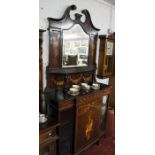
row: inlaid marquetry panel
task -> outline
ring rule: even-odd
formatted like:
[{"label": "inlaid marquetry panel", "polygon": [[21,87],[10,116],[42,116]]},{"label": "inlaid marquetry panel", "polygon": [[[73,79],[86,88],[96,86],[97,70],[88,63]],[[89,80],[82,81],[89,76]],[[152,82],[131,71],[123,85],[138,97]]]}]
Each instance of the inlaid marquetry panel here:
[{"label": "inlaid marquetry panel", "polygon": [[90,143],[94,140],[98,138],[99,134],[100,118],[101,108],[102,98],[94,98],[92,101],[89,96],[87,97],[83,97],[79,98],[79,101],[77,98],[77,102],[81,105],[79,107],[78,105],[76,112],[77,116],[76,121],[76,130],[75,147],[75,152],[77,152],[81,150],[82,148]]}]

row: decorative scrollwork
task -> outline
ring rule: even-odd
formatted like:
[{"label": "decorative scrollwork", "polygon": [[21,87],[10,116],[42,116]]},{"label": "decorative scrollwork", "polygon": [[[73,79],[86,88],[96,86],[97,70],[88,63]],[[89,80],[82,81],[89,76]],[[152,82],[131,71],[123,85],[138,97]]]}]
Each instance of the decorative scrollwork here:
[{"label": "decorative scrollwork", "polygon": [[[80,12],[84,15],[85,15],[86,19],[83,23],[81,20],[80,20],[82,16],[81,14],[75,13],[75,20],[72,20],[70,16],[70,11],[76,10],[77,9],[76,5],[72,5],[70,6],[65,10],[64,14],[61,18],[57,19],[53,18],[48,18],[49,23],[49,27],[48,29],[52,28],[65,29],[69,29],[75,25],[76,24],[82,25],[81,26],[86,33],[91,34],[95,34],[101,29],[96,28],[93,24],[88,10],[85,9]],[[64,24],[61,24],[62,23]]]}]

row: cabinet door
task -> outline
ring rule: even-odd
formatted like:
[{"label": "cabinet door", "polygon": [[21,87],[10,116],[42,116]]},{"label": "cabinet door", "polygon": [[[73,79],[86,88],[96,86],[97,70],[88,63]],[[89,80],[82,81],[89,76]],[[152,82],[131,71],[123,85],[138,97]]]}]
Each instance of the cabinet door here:
[{"label": "cabinet door", "polygon": [[102,98],[95,98],[95,95],[91,96],[79,97],[77,100],[76,117],[75,142],[75,152],[79,152],[81,150],[86,146],[96,140],[99,136],[100,121],[101,111]]}]

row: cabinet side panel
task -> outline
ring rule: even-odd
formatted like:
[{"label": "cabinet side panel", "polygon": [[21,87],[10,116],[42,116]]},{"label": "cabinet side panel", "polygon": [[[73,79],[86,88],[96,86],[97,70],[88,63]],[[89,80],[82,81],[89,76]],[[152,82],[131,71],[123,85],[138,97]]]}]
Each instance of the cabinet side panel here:
[{"label": "cabinet side panel", "polygon": [[76,129],[75,146],[75,152],[79,152],[80,151],[85,147],[94,141],[99,137],[99,132],[100,120],[101,108],[102,98],[96,98],[93,100],[89,100],[89,96],[86,101],[86,97],[84,100],[79,100],[79,102],[84,101],[83,104],[78,107],[77,106],[76,115]]}]

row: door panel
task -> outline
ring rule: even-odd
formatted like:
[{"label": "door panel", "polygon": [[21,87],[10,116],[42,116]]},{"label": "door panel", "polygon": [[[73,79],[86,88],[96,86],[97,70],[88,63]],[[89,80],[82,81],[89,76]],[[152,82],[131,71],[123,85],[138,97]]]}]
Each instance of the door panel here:
[{"label": "door panel", "polygon": [[75,147],[75,152],[77,152],[83,148],[87,145],[95,140],[99,137],[99,133],[100,119],[101,110],[102,98],[94,98],[93,96],[93,100],[91,97],[79,97],[81,98],[77,99],[77,104],[81,105],[77,107],[76,112],[76,130]]}]

